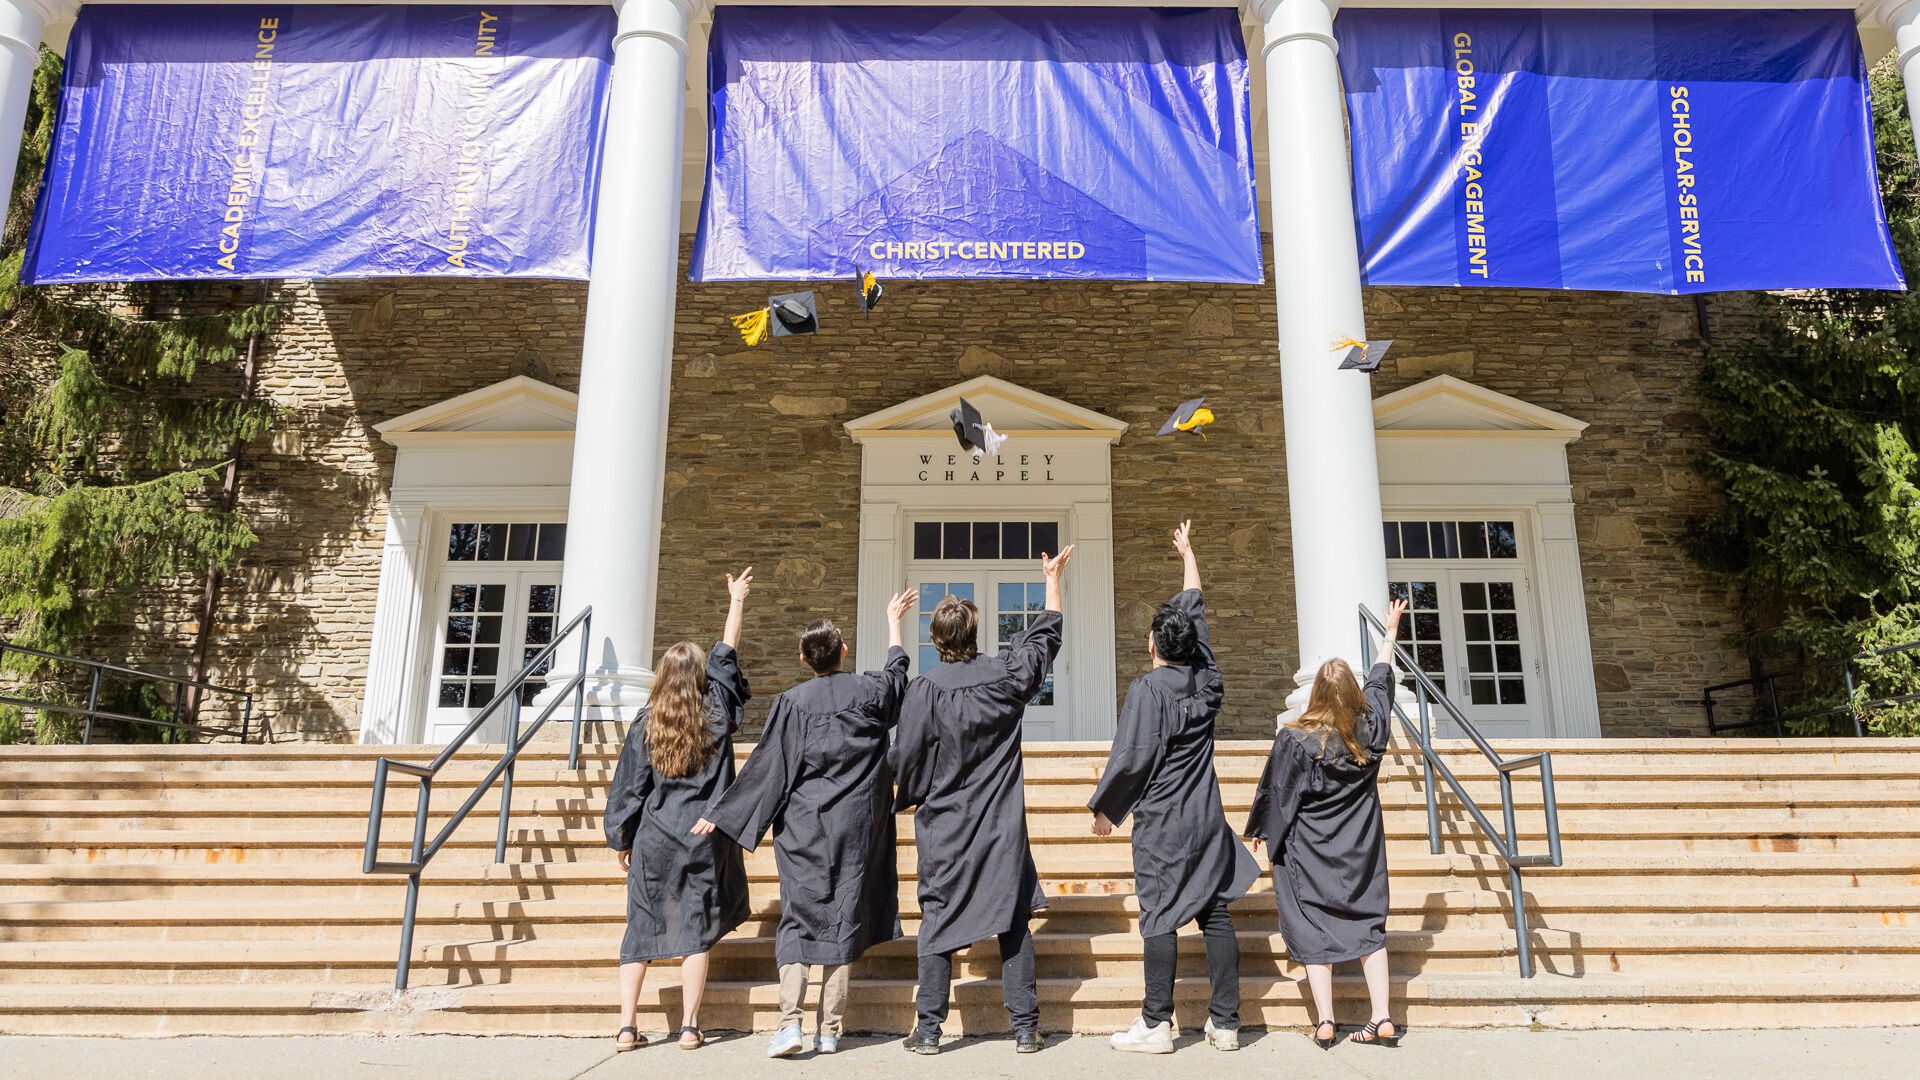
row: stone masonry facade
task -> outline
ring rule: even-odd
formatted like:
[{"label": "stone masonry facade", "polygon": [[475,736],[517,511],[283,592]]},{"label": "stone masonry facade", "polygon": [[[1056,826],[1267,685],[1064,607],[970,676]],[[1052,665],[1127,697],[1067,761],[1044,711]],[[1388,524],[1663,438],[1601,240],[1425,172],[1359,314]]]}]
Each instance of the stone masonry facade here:
[{"label": "stone masonry facade", "polygon": [[[743,654],[757,691],[748,728],[763,720],[767,701],[800,675],[791,649],[798,626],[820,613],[854,624],[861,455],[841,425],[868,413],[986,372],[1131,423],[1112,453],[1118,667],[1121,688],[1144,667],[1141,645],[1153,607],[1178,585],[1167,531],[1192,516],[1229,695],[1223,734],[1264,737],[1292,684],[1294,633],[1279,365],[1272,286],[896,281],[871,319],[861,319],[852,283],[820,285],[822,333],[745,349],[727,317],[765,303],[767,285],[684,285],[679,294],[657,645],[718,634],[726,568],[757,566]],[[241,490],[261,539],[230,579],[221,607],[212,678],[253,688],[278,733],[345,741],[357,736],[394,455],[372,425],[519,373],[574,389],[586,290],[579,282],[374,281],[287,283],[275,295],[290,311],[265,354],[259,389],[290,412],[284,427],[247,457]],[[1369,333],[1398,341],[1376,394],[1445,372],[1591,423],[1569,452],[1603,731],[1621,737],[1701,734],[1700,687],[1742,672],[1745,661],[1723,641],[1734,626],[1728,596],[1687,558],[1680,541],[1709,496],[1689,466],[1704,446],[1694,387],[1701,351],[1694,302],[1682,298],[1493,290],[1370,289]],[[196,582],[146,606],[130,653],[164,671],[184,668]],[[1204,393],[1220,416],[1205,443],[1149,437],[1175,403]]]}]

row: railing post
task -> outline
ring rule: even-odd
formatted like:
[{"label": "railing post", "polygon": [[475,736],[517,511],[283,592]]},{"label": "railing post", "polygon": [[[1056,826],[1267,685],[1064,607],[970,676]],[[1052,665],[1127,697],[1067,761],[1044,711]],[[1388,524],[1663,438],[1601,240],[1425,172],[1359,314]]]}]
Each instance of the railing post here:
[{"label": "railing post", "polygon": [[86,711],[83,727],[83,745],[91,745],[92,741],[95,716],[97,709],[102,673],[100,667],[93,667],[91,678]]},{"label": "railing post", "polygon": [[568,766],[569,770],[578,770],[579,764],[580,748],[582,737],[587,668],[590,653],[592,613],[589,607],[579,627],[580,636],[578,670],[580,680],[575,690]]},{"label": "railing post", "polygon": [[1711,691],[1703,692],[1703,704],[1710,736],[1718,734],[1714,712],[1714,703]]},{"label": "railing post", "polygon": [[1521,871],[1518,867],[1509,863],[1509,880],[1515,921],[1517,954],[1521,978],[1531,978],[1535,975],[1528,930],[1524,889]]},{"label": "railing post", "polygon": [[368,830],[363,859],[363,873],[373,874],[378,858],[378,848],[384,812],[384,801],[389,771],[389,758],[377,759],[368,824]]},{"label": "railing post", "polygon": [[519,690],[516,686],[511,692],[508,708],[508,742],[497,830],[495,853],[495,864],[502,864],[505,860],[514,777],[520,738],[520,701]]},{"label": "railing post", "polygon": [[[173,692],[172,697],[171,716],[172,722],[177,725],[181,724],[184,704],[183,695],[184,684],[177,682],[171,682]],[[174,731],[185,731],[184,727],[176,727]]]},{"label": "railing post", "polygon": [[432,781],[431,777],[421,776],[419,782],[414,831],[410,849],[409,861],[412,867],[409,876],[396,977],[396,990],[407,990],[410,971],[411,949],[415,926],[421,869],[423,859]]},{"label": "railing post", "polygon": [[1855,688],[1850,659],[1846,663],[1843,669],[1846,691],[1847,710],[1854,727],[1855,736],[1864,736],[1865,731],[1860,712],[1854,703]]},{"label": "railing post", "polygon": [[1416,698],[1419,715],[1422,745],[1423,786],[1425,790],[1425,798],[1429,836],[1430,854],[1437,855],[1441,854],[1440,824],[1438,812],[1434,770],[1431,756],[1431,706],[1425,686],[1416,679],[1415,684]]},{"label": "railing post", "polygon": [[1542,753],[1539,764],[1543,794],[1544,822],[1547,834],[1550,862],[1557,867],[1562,865],[1561,839],[1557,813],[1557,799],[1552,770],[1550,753]]},{"label": "railing post", "polygon": [[1769,676],[1767,680],[1770,700],[1770,705],[1776,738],[1784,738],[1785,734],[1777,687],[1777,677]]},{"label": "railing post", "polygon": [[246,743],[250,727],[252,700],[251,692],[243,695],[243,705],[240,741],[243,745]]}]

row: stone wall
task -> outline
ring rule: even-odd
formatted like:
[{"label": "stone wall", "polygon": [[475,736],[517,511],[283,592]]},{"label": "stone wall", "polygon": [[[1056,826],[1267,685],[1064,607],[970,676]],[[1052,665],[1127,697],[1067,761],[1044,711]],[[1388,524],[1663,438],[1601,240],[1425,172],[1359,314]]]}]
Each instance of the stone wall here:
[{"label": "stone wall", "polygon": [[[1152,608],[1179,583],[1166,532],[1183,516],[1193,517],[1229,693],[1227,732],[1264,735],[1291,684],[1294,620],[1272,287],[1146,284],[922,283],[895,282],[870,321],[860,317],[852,283],[821,288],[823,333],[747,350],[727,318],[764,303],[764,285],[685,285],[680,295],[657,644],[716,635],[724,605],[722,572],[750,561],[758,579],[743,651],[760,695],[749,722],[798,674],[792,636],[804,619],[823,612],[853,625],[860,459],[844,421],[986,372],[1133,423],[1113,452],[1118,671],[1122,687],[1142,666],[1141,643]],[[242,496],[262,535],[225,595],[215,675],[259,688],[277,729],[316,738],[355,738],[394,453],[372,431],[373,424],[518,373],[574,387],[585,289],[576,283],[359,282],[302,284],[281,290],[294,309],[265,359],[261,388],[294,413],[281,435],[250,458]],[[1698,733],[1698,688],[1744,666],[1720,641],[1731,626],[1727,600],[1686,558],[1678,539],[1705,497],[1687,464],[1702,446],[1692,378],[1700,357],[1692,302],[1673,298],[1402,288],[1369,293],[1370,332],[1399,341],[1378,393],[1445,371],[1592,423],[1570,450],[1603,729],[1618,736]],[[1148,438],[1174,404],[1203,393],[1220,416],[1205,442]],[[191,629],[162,614],[193,609],[166,597],[150,608],[146,651],[183,659]]]}]

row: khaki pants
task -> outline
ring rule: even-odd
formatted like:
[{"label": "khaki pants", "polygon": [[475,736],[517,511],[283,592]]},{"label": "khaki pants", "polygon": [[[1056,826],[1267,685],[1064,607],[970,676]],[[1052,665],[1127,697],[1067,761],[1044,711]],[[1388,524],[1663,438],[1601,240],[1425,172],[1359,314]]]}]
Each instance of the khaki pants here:
[{"label": "khaki pants", "polygon": [[[817,1033],[838,1039],[842,1032],[850,969],[850,965],[829,965],[824,967]],[[785,964],[779,968],[781,1017],[780,1026],[802,1026],[804,999],[811,969],[808,964]]]}]

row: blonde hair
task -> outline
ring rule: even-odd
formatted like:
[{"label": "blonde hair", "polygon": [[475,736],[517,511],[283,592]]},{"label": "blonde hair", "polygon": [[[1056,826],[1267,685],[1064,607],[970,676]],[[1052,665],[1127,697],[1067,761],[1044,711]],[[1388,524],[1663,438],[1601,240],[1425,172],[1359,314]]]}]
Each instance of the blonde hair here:
[{"label": "blonde hair", "polygon": [[1290,726],[1319,736],[1320,753],[1325,752],[1329,735],[1337,735],[1356,762],[1365,766],[1371,758],[1368,748],[1357,738],[1356,727],[1358,717],[1368,709],[1361,689],[1349,665],[1343,659],[1335,658],[1325,662],[1316,674],[1306,709]]},{"label": "blonde hair", "polygon": [[707,727],[705,699],[707,686],[705,651],[697,644],[683,641],[668,648],[659,660],[648,705],[646,731],[652,767],[665,777],[684,777],[700,771],[706,765],[714,749]]}]

